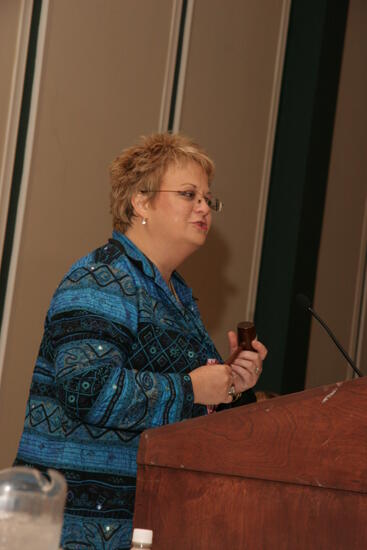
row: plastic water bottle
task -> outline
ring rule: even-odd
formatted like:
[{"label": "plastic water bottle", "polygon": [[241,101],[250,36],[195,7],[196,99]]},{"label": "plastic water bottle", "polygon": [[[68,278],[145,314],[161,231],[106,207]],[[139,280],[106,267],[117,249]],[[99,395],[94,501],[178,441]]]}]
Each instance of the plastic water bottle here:
[{"label": "plastic water bottle", "polygon": [[135,528],[133,531],[132,543],[131,550],[148,549],[152,549],[153,534],[152,530],[143,529],[139,529]]}]

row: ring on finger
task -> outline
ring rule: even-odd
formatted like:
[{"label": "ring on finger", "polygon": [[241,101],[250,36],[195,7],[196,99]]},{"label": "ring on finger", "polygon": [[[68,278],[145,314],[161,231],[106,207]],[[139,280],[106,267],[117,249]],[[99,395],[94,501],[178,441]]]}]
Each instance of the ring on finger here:
[{"label": "ring on finger", "polygon": [[255,374],[258,375],[260,374],[261,370],[259,366],[256,366],[255,370]]},{"label": "ring on finger", "polygon": [[229,389],[228,391],[228,395],[232,397],[233,398],[235,394],[235,388],[233,384],[232,384]]}]

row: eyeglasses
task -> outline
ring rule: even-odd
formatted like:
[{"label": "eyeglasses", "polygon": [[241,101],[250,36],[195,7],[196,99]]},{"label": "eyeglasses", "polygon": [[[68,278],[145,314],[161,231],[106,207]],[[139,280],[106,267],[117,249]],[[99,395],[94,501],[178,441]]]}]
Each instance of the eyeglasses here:
[{"label": "eyeglasses", "polygon": [[[196,190],[169,190],[163,189],[165,190],[160,190],[154,191],[159,193],[164,192],[168,192],[175,193],[181,197],[189,202],[196,202],[196,201],[200,203],[203,198],[207,205],[211,210],[217,212],[221,212],[223,208],[223,202],[216,198],[211,196],[207,196],[200,192]],[[148,193],[150,191],[141,191],[144,193]]]}]

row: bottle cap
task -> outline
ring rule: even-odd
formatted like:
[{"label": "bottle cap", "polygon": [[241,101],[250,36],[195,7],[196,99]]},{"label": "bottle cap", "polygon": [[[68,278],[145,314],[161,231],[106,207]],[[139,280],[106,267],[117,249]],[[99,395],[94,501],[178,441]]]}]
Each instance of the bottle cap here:
[{"label": "bottle cap", "polygon": [[151,530],[134,528],[133,532],[132,543],[148,544],[152,544],[153,536],[153,531]]}]

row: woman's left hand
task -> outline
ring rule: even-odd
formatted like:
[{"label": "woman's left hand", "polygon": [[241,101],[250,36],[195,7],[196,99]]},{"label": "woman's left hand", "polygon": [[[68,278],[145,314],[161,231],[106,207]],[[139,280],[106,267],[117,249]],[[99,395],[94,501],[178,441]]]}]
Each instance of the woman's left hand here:
[{"label": "woman's left hand", "polygon": [[[255,386],[262,372],[262,364],[268,352],[267,348],[259,341],[255,339],[250,343],[255,351],[249,351],[245,350],[241,351],[231,365],[233,377],[233,383],[236,394],[247,390]],[[231,354],[238,348],[238,341],[236,333],[231,330],[228,334],[230,352]]]}]

